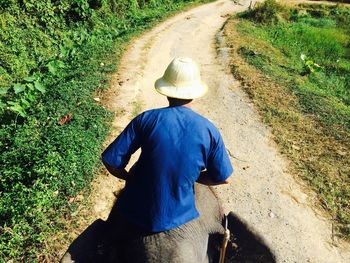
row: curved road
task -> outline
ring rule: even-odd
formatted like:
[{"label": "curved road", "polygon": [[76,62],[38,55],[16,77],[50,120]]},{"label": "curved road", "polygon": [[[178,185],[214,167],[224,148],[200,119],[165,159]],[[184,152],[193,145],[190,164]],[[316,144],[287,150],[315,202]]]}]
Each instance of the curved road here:
[{"label": "curved road", "polygon": [[[233,79],[226,64],[227,60],[224,43],[217,47],[217,40],[222,38],[217,34],[230,14],[247,8],[249,1],[243,1],[244,5],[236,5],[233,1],[222,0],[197,7],[173,17],[143,35],[132,43],[123,58],[118,72],[112,80],[114,93],[108,104],[118,114],[114,122],[114,136],[124,127],[136,113],[142,110],[166,106],[166,99],[155,92],[153,86],[154,81],[162,75],[169,62],[176,56],[190,56],[200,64],[203,77],[211,89],[207,96],[194,102],[193,109],[210,119],[221,131],[235,169],[232,185],[216,187],[216,191],[223,204],[226,211],[234,211],[251,225],[256,232],[262,235],[276,254],[278,262],[322,262],[327,263],[350,262],[350,250],[348,244],[335,244],[332,238],[332,227],[319,211],[314,211],[309,204],[312,197],[302,190],[305,188],[288,173],[288,163],[278,152],[270,137],[270,130],[259,121],[259,117],[253,106],[240,87],[239,82]],[[101,216],[105,216],[110,204],[106,205],[106,198],[112,200],[112,186],[114,178],[103,181],[100,186],[107,185],[100,195],[94,209]]]}]

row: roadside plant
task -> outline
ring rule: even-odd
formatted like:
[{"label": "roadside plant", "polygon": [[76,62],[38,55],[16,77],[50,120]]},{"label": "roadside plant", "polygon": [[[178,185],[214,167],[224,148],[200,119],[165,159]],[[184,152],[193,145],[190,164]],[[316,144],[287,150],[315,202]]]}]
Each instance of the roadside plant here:
[{"label": "roadside plant", "polygon": [[300,57],[303,62],[303,70],[302,75],[307,75],[316,72],[320,72],[322,68],[319,64],[315,63],[312,59],[308,58],[305,54],[301,54],[301,56]]},{"label": "roadside plant", "polygon": [[280,19],[279,15],[284,9],[284,7],[275,0],[267,0],[259,4],[257,2],[256,7],[243,13],[241,17],[247,18],[254,21],[254,22],[264,24],[272,24],[278,22]]},{"label": "roadside plant", "polygon": [[24,78],[23,83],[15,83],[12,87],[8,88],[1,88],[0,91],[1,101],[0,103],[1,111],[8,110],[13,112],[19,115],[24,118],[27,117],[28,110],[34,106],[36,102],[40,95],[45,93],[45,88],[41,81],[39,74],[35,74],[31,76]]}]

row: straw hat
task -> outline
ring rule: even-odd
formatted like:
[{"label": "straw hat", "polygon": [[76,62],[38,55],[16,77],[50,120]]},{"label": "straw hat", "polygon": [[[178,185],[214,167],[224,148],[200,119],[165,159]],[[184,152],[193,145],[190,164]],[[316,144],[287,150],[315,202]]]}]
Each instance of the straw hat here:
[{"label": "straw hat", "polygon": [[162,78],[158,79],[155,83],[155,88],[159,93],[168,97],[174,98],[185,99],[193,99],[198,98],[202,96],[206,93],[208,89],[206,84],[201,81],[200,73],[198,65],[190,58],[175,58],[169,65],[166,70]]}]

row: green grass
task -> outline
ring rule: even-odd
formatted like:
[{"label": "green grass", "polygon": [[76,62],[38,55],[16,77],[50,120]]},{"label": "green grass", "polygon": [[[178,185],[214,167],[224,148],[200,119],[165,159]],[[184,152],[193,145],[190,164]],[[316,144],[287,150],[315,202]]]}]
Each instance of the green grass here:
[{"label": "green grass", "polygon": [[[350,37],[345,28],[339,28],[334,24],[328,22],[330,18],[326,18],[326,22],[319,26],[315,26],[314,20],[309,19],[307,20],[303,19],[290,23],[281,23],[271,26],[257,26],[250,22],[246,21],[241,23],[241,32],[245,34],[250,34],[257,38],[267,42],[271,45],[271,49],[269,53],[259,52],[256,56],[252,46],[242,47],[242,53],[249,63],[259,68],[264,72],[280,82],[289,86],[300,99],[305,113],[314,115],[318,120],[324,124],[328,132],[340,140],[344,140],[345,133],[350,132],[350,98],[349,94],[350,78],[349,69],[350,71],[349,43]],[[321,71],[309,74],[305,73],[305,64],[301,57],[302,54],[314,62],[321,66]]]},{"label": "green grass", "polygon": [[[94,95],[108,88],[108,76],[117,69],[118,62],[127,42],[134,36],[158,22],[167,16],[191,4],[209,1],[138,1],[116,0],[104,1],[76,0],[54,1],[33,0],[15,1],[0,1],[0,175],[0,262],[9,260],[30,262],[43,261],[45,257],[57,262],[57,254],[50,254],[50,241],[54,235],[66,227],[66,223],[72,212],[76,210],[78,204],[69,202],[70,198],[87,189],[99,164],[99,156],[102,145],[108,133],[112,114],[93,100]],[[60,126],[61,119],[70,113],[72,120]]]},{"label": "green grass", "polygon": [[[268,85],[263,95],[251,89],[249,90],[263,112],[264,120],[275,128],[276,141],[280,144],[282,151],[288,155],[295,164],[299,173],[317,193],[322,205],[330,212],[337,223],[341,234],[346,238],[350,238],[350,183],[349,179],[350,169],[349,155],[350,149],[350,32],[349,26],[350,16],[350,9],[324,6],[312,7],[306,5],[302,7],[289,9],[283,8],[274,9],[272,4],[273,13],[269,8],[269,14],[274,14],[275,19],[270,19],[271,16],[264,16],[255,10],[241,14],[239,23],[236,28],[243,40],[238,51],[247,63],[253,66],[282,88],[276,92],[285,92],[282,87],[287,88],[290,99],[294,102],[284,108],[272,99],[276,90],[272,89],[268,96]],[[299,153],[289,150],[293,142],[300,146]],[[258,99],[271,96],[270,100]],[[259,21],[255,18],[255,13],[259,14]],[[299,111],[302,117],[295,117]],[[282,130],[283,125],[289,129]]]}]

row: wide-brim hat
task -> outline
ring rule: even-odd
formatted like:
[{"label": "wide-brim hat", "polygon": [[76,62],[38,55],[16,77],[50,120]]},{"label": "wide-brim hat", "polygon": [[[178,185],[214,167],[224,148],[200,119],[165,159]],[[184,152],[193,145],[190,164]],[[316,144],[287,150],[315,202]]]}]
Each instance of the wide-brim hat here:
[{"label": "wide-brim hat", "polygon": [[182,99],[195,99],[203,96],[208,90],[207,85],[201,80],[200,71],[198,65],[190,58],[175,58],[169,65],[166,70],[163,76],[155,82],[155,88],[159,93],[168,97]]}]

